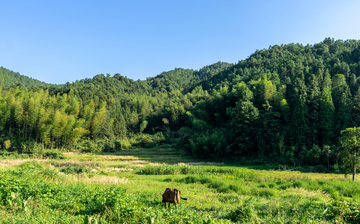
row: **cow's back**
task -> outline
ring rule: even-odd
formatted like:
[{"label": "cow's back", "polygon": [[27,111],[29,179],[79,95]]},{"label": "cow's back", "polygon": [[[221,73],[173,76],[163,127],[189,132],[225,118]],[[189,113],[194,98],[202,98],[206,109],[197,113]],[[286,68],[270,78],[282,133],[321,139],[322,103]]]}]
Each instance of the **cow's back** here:
[{"label": "cow's back", "polygon": [[163,194],[163,201],[161,202],[178,203],[180,202],[180,191],[176,189],[167,188]]}]

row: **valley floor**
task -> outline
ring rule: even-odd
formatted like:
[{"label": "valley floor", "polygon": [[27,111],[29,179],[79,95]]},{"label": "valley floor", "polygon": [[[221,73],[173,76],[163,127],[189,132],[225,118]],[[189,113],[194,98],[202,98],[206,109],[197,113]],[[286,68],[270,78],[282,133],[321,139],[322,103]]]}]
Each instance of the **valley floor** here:
[{"label": "valley floor", "polygon": [[[90,154],[64,153],[66,159],[9,159],[5,158],[0,160],[0,211],[1,223],[307,223],[360,222],[359,204],[360,196],[360,184],[338,174],[303,173],[296,171],[287,171],[265,170],[199,161],[194,159],[181,150],[163,146],[149,149],[136,149],[120,151],[115,153]],[[161,193],[167,188],[176,188],[181,190],[181,196],[189,199],[183,200],[176,208],[172,205],[171,209],[164,209]]]}]

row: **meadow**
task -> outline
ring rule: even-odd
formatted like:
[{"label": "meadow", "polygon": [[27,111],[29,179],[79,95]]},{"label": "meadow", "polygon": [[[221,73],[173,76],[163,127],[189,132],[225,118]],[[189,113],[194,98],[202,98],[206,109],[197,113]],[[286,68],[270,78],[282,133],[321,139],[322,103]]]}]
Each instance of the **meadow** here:
[{"label": "meadow", "polygon": [[[172,148],[170,144],[153,148],[139,148],[108,153],[67,153],[44,156],[16,158],[8,155],[0,159],[0,211],[1,223],[335,223],[359,223],[360,183],[351,181],[342,174],[316,173],[305,173],[260,167],[242,167],[195,160],[180,149]],[[173,204],[170,209],[164,208],[161,194],[167,187],[181,189],[181,197],[187,197],[175,208]]]}]

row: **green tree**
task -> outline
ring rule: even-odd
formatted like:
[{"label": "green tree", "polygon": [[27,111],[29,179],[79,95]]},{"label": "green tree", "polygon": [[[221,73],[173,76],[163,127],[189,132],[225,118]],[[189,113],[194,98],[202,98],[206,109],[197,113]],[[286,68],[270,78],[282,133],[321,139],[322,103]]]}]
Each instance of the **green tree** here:
[{"label": "green tree", "polygon": [[356,181],[356,168],[359,166],[360,162],[360,127],[356,128],[356,127],[352,128],[348,128],[342,131],[341,130],[341,135],[340,142],[343,148],[343,149],[340,153],[340,159],[341,165],[346,175],[350,171],[352,171],[353,175],[353,181]]},{"label": "green tree", "polygon": [[331,88],[332,84],[329,72],[327,71],[326,71],[322,87],[321,96],[320,94],[319,115],[319,135],[320,145],[322,146],[327,145],[331,145],[332,139],[334,135],[333,130],[333,121],[335,110],[331,93]]},{"label": "green tree", "polygon": [[308,107],[309,123],[309,127],[310,131],[309,134],[309,138],[311,143],[317,145],[319,144],[318,140],[318,136],[319,114],[320,94],[321,94],[320,89],[320,87],[318,83],[318,78],[314,75],[312,74],[309,79],[308,90],[308,95],[307,93],[308,99]]},{"label": "green tree", "polygon": [[144,120],[143,120],[140,125],[140,133],[142,133],[145,129],[148,123],[148,121]]},{"label": "green tree", "polygon": [[255,152],[253,150],[256,143],[252,140],[255,139],[256,131],[254,124],[256,123],[259,116],[259,110],[254,106],[252,101],[253,97],[253,93],[247,86],[244,82],[240,82],[232,90],[233,94],[239,96],[238,100],[235,107],[231,108],[227,108],[227,114],[232,118],[229,122],[229,126],[232,130],[231,132],[234,136],[234,140],[232,144],[233,150],[233,155],[239,155],[244,154],[250,156]]},{"label": "green tree", "polygon": [[94,117],[93,118],[91,127],[92,127],[91,131],[94,139],[99,135],[101,131],[101,127],[103,123],[106,119],[107,110],[106,109],[106,102],[103,102],[101,107],[99,111],[95,113]]},{"label": "green tree", "polygon": [[339,135],[341,131],[350,126],[352,119],[352,106],[350,89],[347,84],[345,80],[345,76],[341,74],[336,74],[332,79],[332,96],[335,109],[334,122],[335,135]]},{"label": "green tree", "polygon": [[307,136],[309,132],[308,117],[308,108],[306,104],[306,87],[304,83],[304,81],[299,78],[297,78],[294,83],[294,90],[295,102],[292,116],[290,137],[292,142],[292,145],[297,145],[299,149],[306,144],[309,140]]}]

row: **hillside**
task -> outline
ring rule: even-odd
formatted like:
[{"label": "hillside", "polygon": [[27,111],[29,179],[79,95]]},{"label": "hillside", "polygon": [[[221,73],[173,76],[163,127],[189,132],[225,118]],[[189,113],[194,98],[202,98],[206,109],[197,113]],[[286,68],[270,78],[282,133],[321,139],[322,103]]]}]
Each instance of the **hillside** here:
[{"label": "hillside", "polygon": [[[86,138],[96,143],[102,139],[108,139],[118,143],[125,147],[139,141],[146,145],[161,141],[163,137],[171,141],[180,140],[179,145],[195,157],[206,159],[216,159],[240,163],[272,163],[316,166],[318,170],[339,170],[339,157],[342,149],[339,143],[340,131],[349,127],[360,126],[360,94],[359,90],[360,62],[360,42],[356,40],[343,41],[326,38],[323,42],[313,45],[289,44],[256,51],[246,59],[240,61],[235,65],[219,62],[196,71],[178,68],[143,81],[134,81],[120,75],[98,75],[91,79],[86,79],[60,86],[53,86],[39,92],[27,92],[15,89],[3,93],[0,103],[4,115],[1,120],[3,141],[21,136],[11,148],[18,150],[24,140],[31,147],[30,143],[38,140],[47,147],[73,147],[87,142]],[[35,99],[37,111],[31,109]],[[114,146],[107,146],[106,150],[120,148]]]},{"label": "hillside", "polygon": [[0,68],[0,82],[2,87],[6,89],[17,86],[21,86],[21,88],[28,89],[32,88],[33,87],[37,87],[46,86],[47,84],[38,80],[22,75],[17,72],[14,72],[5,68],[1,67]]},{"label": "hillside", "polygon": [[[293,164],[301,164],[314,165],[323,164],[329,167],[329,163],[336,163],[341,149],[338,141],[341,130],[350,127],[358,126],[360,122],[359,118],[360,50],[360,42],[355,40],[340,41],[327,38],[322,42],[312,46],[308,45],[292,44],[277,46],[273,46],[266,50],[258,50],[248,58],[208,79],[192,90],[208,91],[212,97],[197,102],[196,106],[191,109],[193,124],[184,130],[189,138],[185,144],[194,155],[203,158],[257,158],[259,162],[263,162],[272,157],[273,161],[283,163],[287,161]],[[326,155],[325,150],[329,150],[330,154]]]},{"label": "hillside", "polygon": [[[327,68],[331,76],[338,74],[342,74],[346,76],[346,80],[349,84],[350,79],[354,79],[354,74],[357,78],[360,74],[360,67],[359,63],[360,51],[359,41],[353,40],[344,41],[327,38],[322,42],[314,45],[308,45],[304,46],[300,44],[275,45],[269,47],[269,49],[258,50],[244,60],[239,61],[235,66],[223,71],[207,80],[204,80],[201,84],[204,90],[210,90],[213,88],[219,89],[223,84],[232,85],[242,81],[247,82],[261,78],[264,73],[275,73],[275,77],[271,78],[276,82],[276,86],[285,85],[301,76],[307,79],[313,74],[318,77],[322,75]],[[352,86],[355,80],[352,80]]]}]

